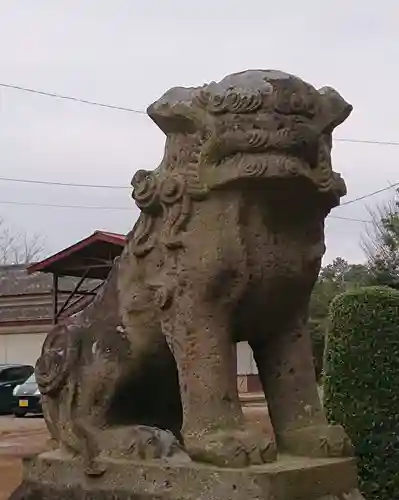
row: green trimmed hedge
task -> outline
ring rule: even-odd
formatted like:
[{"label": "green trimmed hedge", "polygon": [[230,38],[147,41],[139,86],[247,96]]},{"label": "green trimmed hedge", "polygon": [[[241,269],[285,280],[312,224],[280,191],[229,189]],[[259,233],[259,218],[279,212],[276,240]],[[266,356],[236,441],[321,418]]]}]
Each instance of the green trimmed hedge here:
[{"label": "green trimmed hedge", "polygon": [[318,320],[314,320],[310,318],[308,323],[308,327],[310,332],[312,342],[313,356],[316,377],[318,384],[320,381],[322,376],[323,364],[325,345],[325,325],[323,321]]},{"label": "green trimmed hedge", "polygon": [[369,287],[342,294],[334,299],[330,307],[330,322],[325,355],[324,378],[324,403],[330,422],[342,424],[353,441],[359,461],[360,487],[368,499],[391,500],[399,497],[399,291],[383,287]]}]

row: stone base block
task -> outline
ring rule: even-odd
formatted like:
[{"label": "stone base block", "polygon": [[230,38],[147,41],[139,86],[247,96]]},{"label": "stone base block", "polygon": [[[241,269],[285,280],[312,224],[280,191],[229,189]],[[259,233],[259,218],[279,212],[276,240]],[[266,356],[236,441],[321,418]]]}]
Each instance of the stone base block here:
[{"label": "stone base block", "polygon": [[181,463],[162,461],[133,462],[126,460],[103,460],[101,464],[106,466],[106,472],[100,477],[89,477],[84,474],[82,463],[77,459],[64,455],[58,449],[24,461],[24,482],[13,494],[9,500],[205,500],[364,500],[357,488],[357,472],[355,459],[312,459],[281,456],[276,463],[242,469],[223,469],[191,462]]}]

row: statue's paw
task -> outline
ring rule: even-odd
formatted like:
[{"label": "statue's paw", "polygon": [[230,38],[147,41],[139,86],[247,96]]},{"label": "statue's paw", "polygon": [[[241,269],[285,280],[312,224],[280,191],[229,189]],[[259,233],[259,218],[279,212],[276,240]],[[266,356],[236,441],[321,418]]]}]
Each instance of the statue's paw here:
[{"label": "statue's paw", "polygon": [[185,444],[186,450],[192,459],[196,461],[209,463],[221,467],[245,467],[251,465],[258,465],[276,460],[276,448],[274,438],[264,434],[258,429],[243,429],[231,429],[210,431],[200,434],[187,434],[185,437]]},{"label": "statue's paw", "polygon": [[144,426],[137,426],[133,434],[130,449],[131,453],[141,459],[150,459],[171,458],[178,455],[180,456],[183,452],[182,448],[176,437],[171,432],[155,428]]},{"label": "statue's paw", "polygon": [[97,477],[102,475],[106,472],[106,468],[105,464],[103,464],[94,460],[89,461],[91,462],[86,462],[84,465],[84,470],[86,475],[94,477]]},{"label": "statue's paw", "polygon": [[185,461],[190,460],[176,437],[169,431],[163,430],[153,427],[141,425],[128,427],[111,428],[103,432],[101,444],[102,450],[102,456],[107,456],[115,458],[123,458],[140,460],[167,459]]},{"label": "statue's paw", "polygon": [[288,431],[278,437],[278,441],[280,450],[295,455],[313,457],[340,457],[353,456],[354,450],[351,441],[342,426],[338,425],[322,425],[318,426],[311,426]]}]

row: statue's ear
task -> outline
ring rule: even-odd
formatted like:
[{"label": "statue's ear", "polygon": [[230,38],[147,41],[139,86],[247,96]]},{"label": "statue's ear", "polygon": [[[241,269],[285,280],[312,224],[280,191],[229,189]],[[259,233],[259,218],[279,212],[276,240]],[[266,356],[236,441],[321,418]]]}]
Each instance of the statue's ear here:
[{"label": "statue's ear", "polygon": [[332,133],[335,128],[346,120],[352,111],[353,107],[346,101],[343,98],[336,90],[330,87],[324,87],[318,90],[318,91],[322,98],[322,102],[321,119],[323,131],[325,133]]},{"label": "statue's ear", "polygon": [[150,117],[166,135],[173,133],[193,133],[197,129],[192,104],[192,91],[195,89],[176,87],[167,92],[157,101],[150,105],[147,109],[147,113]]}]

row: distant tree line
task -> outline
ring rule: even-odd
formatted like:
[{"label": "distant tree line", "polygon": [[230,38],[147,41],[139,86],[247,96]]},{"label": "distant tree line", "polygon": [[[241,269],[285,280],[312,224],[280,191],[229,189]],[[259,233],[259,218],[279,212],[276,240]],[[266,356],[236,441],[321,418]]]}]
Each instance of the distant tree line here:
[{"label": "distant tree line", "polygon": [[328,314],[329,306],[333,298],[343,292],[366,286],[386,286],[399,290],[399,212],[398,203],[390,202],[370,213],[372,220],[371,229],[367,231],[361,243],[366,255],[365,264],[349,264],[345,259],[338,257],[330,264],[322,268],[311,298],[309,316],[309,326],[313,340],[314,356],[317,376],[320,377],[322,371],[325,336],[328,325]]}]

